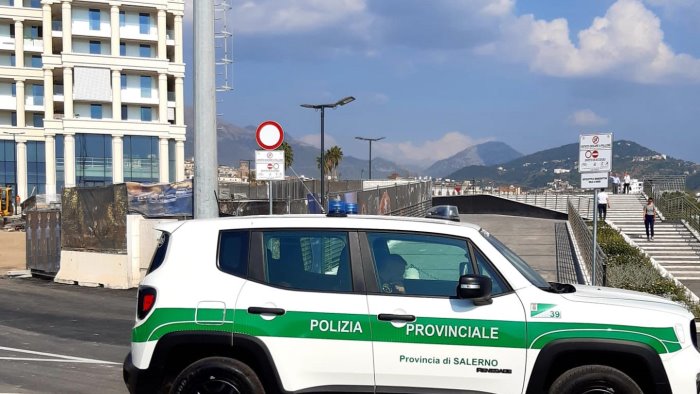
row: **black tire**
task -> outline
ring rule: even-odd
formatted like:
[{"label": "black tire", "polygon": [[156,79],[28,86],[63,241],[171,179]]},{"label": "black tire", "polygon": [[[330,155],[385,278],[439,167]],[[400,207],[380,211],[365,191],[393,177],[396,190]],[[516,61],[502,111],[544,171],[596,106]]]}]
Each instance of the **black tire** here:
[{"label": "black tire", "polygon": [[211,357],[196,361],[183,370],[174,380],[170,394],[192,394],[196,393],[209,394],[264,394],[264,388],[254,371],[244,363],[237,360],[223,357]]},{"label": "black tire", "polygon": [[596,394],[600,393],[629,394],[644,394],[641,389],[628,375],[617,369],[608,366],[598,365],[585,365],[568,370],[558,377],[551,386],[549,390],[549,394]]}]

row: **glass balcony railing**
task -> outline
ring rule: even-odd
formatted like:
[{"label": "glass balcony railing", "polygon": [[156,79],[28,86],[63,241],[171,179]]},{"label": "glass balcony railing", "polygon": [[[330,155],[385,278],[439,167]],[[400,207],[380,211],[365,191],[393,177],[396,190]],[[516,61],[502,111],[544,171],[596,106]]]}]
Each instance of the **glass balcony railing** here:
[{"label": "glass balcony railing", "polygon": [[62,31],[62,21],[60,20],[56,20],[52,21],[52,31]]},{"label": "glass balcony railing", "polygon": [[176,97],[175,92],[169,92],[171,91],[167,92],[167,97],[168,101],[175,101],[176,99]]}]

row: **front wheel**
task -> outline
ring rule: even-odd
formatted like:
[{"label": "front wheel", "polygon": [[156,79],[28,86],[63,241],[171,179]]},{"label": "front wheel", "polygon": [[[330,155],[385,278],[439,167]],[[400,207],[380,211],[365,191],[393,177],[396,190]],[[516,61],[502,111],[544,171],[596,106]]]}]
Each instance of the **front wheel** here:
[{"label": "front wheel", "polygon": [[586,365],[571,369],[565,372],[556,379],[549,390],[549,394],[643,394],[643,392],[637,384],[628,375],[617,369],[608,366],[598,365]]},{"label": "front wheel", "polygon": [[211,357],[196,361],[183,370],[174,380],[170,394],[264,394],[264,388],[254,371],[244,363],[234,359],[219,357]]}]

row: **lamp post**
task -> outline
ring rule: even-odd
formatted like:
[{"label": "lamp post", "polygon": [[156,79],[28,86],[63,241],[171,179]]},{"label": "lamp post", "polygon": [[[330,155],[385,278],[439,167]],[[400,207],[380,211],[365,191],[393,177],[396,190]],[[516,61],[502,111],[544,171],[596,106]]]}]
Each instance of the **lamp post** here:
[{"label": "lamp post", "polygon": [[18,196],[18,165],[17,145],[16,136],[25,134],[25,131],[21,131],[17,130],[18,131],[2,131],[3,134],[13,135],[14,150],[15,154],[14,163],[14,194],[12,202],[14,205],[14,213],[16,213],[18,209],[14,200],[14,196]]},{"label": "lamp post", "polygon": [[358,140],[368,141],[369,143],[369,180],[373,179],[372,178],[372,142],[376,142],[385,139],[385,137],[374,138],[360,137],[356,136],[355,138]]},{"label": "lamp post", "polygon": [[324,155],[325,151],[324,140],[324,126],[325,108],[335,108],[339,106],[343,106],[355,100],[351,95],[331,104],[301,104],[301,107],[315,109],[321,111],[321,158],[320,156],[321,178],[320,186],[321,202],[322,208],[325,213],[326,209],[326,202],[324,189],[325,175],[325,166]]}]

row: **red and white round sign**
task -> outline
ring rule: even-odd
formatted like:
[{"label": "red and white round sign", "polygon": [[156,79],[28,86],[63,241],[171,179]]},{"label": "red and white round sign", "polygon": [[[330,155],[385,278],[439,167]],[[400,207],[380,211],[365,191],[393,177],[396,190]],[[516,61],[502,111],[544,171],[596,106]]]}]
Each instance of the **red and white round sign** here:
[{"label": "red and white round sign", "polygon": [[261,148],[267,150],[275,150],[281,145],[284,139],[284,133],[282,127],[277,122],[271,121],[265,121],[259,125],[256,131],[256,141]]}]

